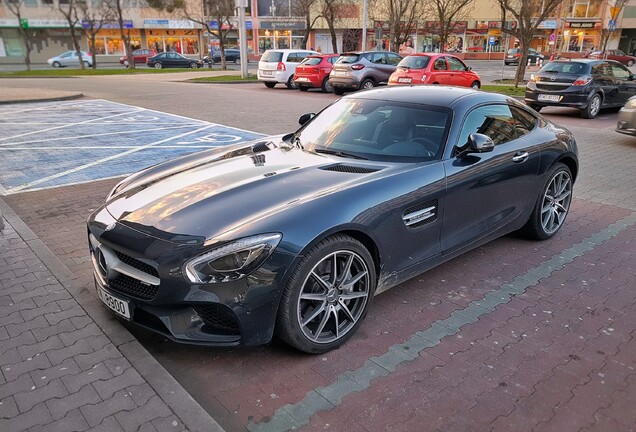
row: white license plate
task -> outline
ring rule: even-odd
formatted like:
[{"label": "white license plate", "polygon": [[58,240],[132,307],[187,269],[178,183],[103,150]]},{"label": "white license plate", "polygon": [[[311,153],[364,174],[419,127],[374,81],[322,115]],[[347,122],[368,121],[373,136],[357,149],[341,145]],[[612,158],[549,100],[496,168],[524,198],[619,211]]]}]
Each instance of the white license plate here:
[{"label": "white license plate", "polygon": [[332,71],[330,75],[337,76],[345,76],[346,74],[346,72],[340,71]]},{"label": "white license plate", "polygon": [[98,295],[101,301],[109,308],[119,315],[127,319],[131,320],[130,310],[128,301],[120,299],[117,297],[113,296],[101,288],[102,287],[97,286]]},{"label": "white license plate", "polygon": [[265,70],[261,71],[262,76],[263,75],[266,75],[271,76],[273,73],[273,71],[270,71]]},{"label": "white license plate", "polygon": [[299,77],[298,79],[297,77],[295,81],[305,82],[309,82],[309,79],[305,77]]},{"label": "white license plate", "polygon": [[551,95],[543,94],[539,94],[538,96],[538,100],[541,101],[559,102],[561,98],[561,96],[557,95]]},{"label": "white license plate", "polygon": [[410,83],[412,82],[412,78],[405,78],[401,77],[403,78],[398,78],[398,82],[401,83]]}]

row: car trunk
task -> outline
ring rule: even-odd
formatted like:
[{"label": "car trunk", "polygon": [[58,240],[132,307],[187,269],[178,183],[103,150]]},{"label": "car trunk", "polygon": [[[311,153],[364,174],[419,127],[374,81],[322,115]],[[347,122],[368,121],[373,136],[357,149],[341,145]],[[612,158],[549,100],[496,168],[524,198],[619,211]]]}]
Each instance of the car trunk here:
[{"label": "car trunk", "polygon": [[259,63],[259,69],[264,70],[271,70],[269,71],[277,70],[278,66],[278,63],[282,61],[283,56],[283,52],[266,52],[262,57]]},{"label": "car trunk", "polygon": [[535,82],[537,89],[545,91],[562,91],[567,89],[583,74],[542,72],[542,73],[537,74]]}]

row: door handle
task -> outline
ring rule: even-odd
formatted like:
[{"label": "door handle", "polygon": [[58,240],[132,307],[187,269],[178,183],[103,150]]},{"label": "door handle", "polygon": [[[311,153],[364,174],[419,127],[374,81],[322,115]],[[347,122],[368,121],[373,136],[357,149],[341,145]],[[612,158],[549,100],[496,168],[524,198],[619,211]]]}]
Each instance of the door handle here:
[{"label": "door handle", "polygon": [[513,155],[512,161],[516,163],[520,163],[524,162],[528,159],[529,155],[529,153],[524,151],[525,152],[517,152],[514,157]]}]

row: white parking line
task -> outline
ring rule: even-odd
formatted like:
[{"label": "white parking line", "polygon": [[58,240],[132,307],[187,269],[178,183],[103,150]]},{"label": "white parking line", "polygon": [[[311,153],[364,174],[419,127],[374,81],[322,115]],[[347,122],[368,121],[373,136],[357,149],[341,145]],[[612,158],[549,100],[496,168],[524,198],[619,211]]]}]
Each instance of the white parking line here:
[{"label": "white parking line", "polygon": [[[138,148],[133,146],[56,146],[49,146],[47,147],[0,147],[0,151],[29,150],[67,150],[71,149],[82,150],[89,150],[96,149],[100,150],[109,149],[125,149]],[[219,146],[207,145],[158,145],[154,148],[169,149],[205,149],[218,147]],[[224,145],[228,143],[221,143]]]},{"label": "white parking line", "polygon": [[93,102],[91,101],[84,101],[81,103],[67,103],[69,102],[58,104],[53,104],[42,106],[35,108],[29,108],[20,110],[8,111],[4,111],[0,110],[0,114],[5,115],[3,116],[10,115],[16,113],[20,113],[47,109],[51,109],[61,107],[67,108],[72,107],[80,107],[87,103]]},{"label": "white parking line", "polygon": [[148,148],[153,147],[166,142],[203,131],[216,125],[206,125],[202,127],[182,134],[173,136],[142,146],[133,148],[127,151],[91,162],[87,164],[45,177],[7,190],[5,194],[9,195],[40,184],[92,167],[137,152],[141,151]]},{"label": "white parking line", "polygon": [[142,108],[134,111],[116,114],[108,116],[95,119],[86,120],[81,122],[63,125],[36,131],[27,132],[22,134],[0,138],[0,141],[2,141],[20,137],[25,136],[61,129],[72,126],[85,124],[100,120],[103,120],[107,118],[111,118],[143,111],[146,109]]},{"label": "white parking line", "polygon": [[[111,132],[107,132],[96,134],[84,135],[67,137],[63,137],[43,139],[13,143],[0,143],[0,147],[11,146],[16,146],[20,145],[54,141],[75,140],[86,138],[90,138],[115,135],[139,133],[142,132],[152,132],[166,130],[188,128],[197,125],[180,125],[178,126],[173,126],[160,128],[146,129]],[[91,148],[97,148],[96,146]],[[76,125],[77,123],[72,124]]]}]

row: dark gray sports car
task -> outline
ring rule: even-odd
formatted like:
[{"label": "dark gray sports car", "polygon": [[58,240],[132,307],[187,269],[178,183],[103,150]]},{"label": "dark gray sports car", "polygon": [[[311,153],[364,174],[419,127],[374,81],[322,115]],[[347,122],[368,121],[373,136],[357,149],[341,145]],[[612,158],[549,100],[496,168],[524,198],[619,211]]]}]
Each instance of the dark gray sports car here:
[{"label": "dark gray sports car", "polygon": [[374,295],[499,236],[519,230],[536,239],[549,239],[562,227],[571,203],[573,184],[578,171],[577,146],[572,134],[513,99],[500,95],[452,87],[420,86],[377,89],[342,98],[319,113],[301,116],[302,127],[295,133],[202,152],[151,167],[122,181],[88,220],[89,241],[99,298],[118,315],[181,342],[221,345],[254,345],[269,342],[275,333],[299,350],[318,354],[338,346],[354,334],[369,310]]}]

